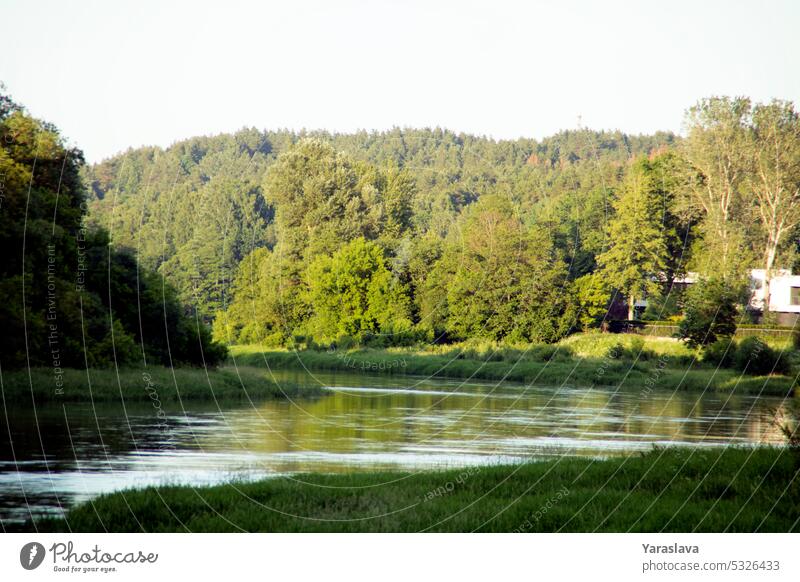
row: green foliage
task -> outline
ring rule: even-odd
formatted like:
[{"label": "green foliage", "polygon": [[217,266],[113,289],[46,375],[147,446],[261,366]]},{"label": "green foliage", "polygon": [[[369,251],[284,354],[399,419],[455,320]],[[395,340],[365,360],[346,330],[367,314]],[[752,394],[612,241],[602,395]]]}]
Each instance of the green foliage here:
[{"label": "green foliage", "polygon": [[740,276],[744,263],[741,259],[749,222],[745,202],[741,195],[746,177],[752,169],[752,161],[748,150],[751,103],[748,98],[711,97],[701,100],[687,111],[686,120],[688,135],[682,146],[682,154],[686,161],[690,203],[703,219],[701,224],[702,244],[696,246],[697,269],[704,273],[726,278]]},{"label": "green foliage", "polygon": [[382,249],[376,243],[357,238],[344,246],[332,256],[319,255],[311,264],[306,274],[307,298],[311,314],[304,327],[316,338],[324,343],[329,343],[343,336],[353,337],[358,343],[377,335],[384,336],[386,343],[404,343],[412,326],[409,316],[409,300],[405,288],[392,274],[386,266]]},{"label": "green foliage", "polygon": [[[223,318],[214,325],[217,339],[284,343],[307,317],[307,307],[297,300],[306,266],[319,254],[331,255],[340,245],[360,236],[378,242],[386,251],[388,268],[409,287],[413,319],[429,337],[446,333],[434,301],[424,293],[428,274],[440,257],[446,237],[466,209],[482,196],[504,191],[518,207],[522,221],[548,227],[557,253],[569,259],[572,278],[594,269],[594,255],[602,246],[606,199],[623,174],[622,167],[630,154],[647,153],[674,142],[673,135],[629,136],[617,132],[567,131],[539,142],[523,140],[501,142],[439,130],[392,130],[387,132],[350,134],[263,132],[247,129],[233,134],[196,138],[180,142],[164,150],[151,147],[132,150],[81,171],[90,191],[91,221],[112,231],[116,247],[133,247],[145,267],[158,269],[178,291],[178,300],[196,310],[204,320]],[[273,252],[271,261],[259,254],[258,277],[250,277],[249,290],[272,299],[240,300],[242,261],[260,248]]]},{"label": "green foliage", "polygon": [[734,364],[737,369],[743,372],[754,375],[763,375],[775,373],[782,374],[788,372],[788,362],[782,353],[776,351],[758,337],[747,337],[740,342],[736,351]]},{"label": "green foliage", "polygon": [[758,104],[753,109],[749,152],[752,162],[753,169],[745,179],[749,189],[754,194],[753,200],[761,228],[761,237],[756,238],[756,245],[760,242],[762,265],[767,275],[763,289],[767,311],[770,304],[770,276],[780,253],[785,250],[792,239],[791,234],[800,222],[800,140],[800,117],[791,102],[774,100],[768,104]]},{"label": "green foliage", "polygon": [[118,319],[114,319],[108,332],[100,341],[95,341],[87,355],[87,362],[90,367],[110,367],[116,364],[123,364],[134,362],[142,353],[133,336],[126,331]]},{"label": "green foliage", "polygon": [[220,176],[212,179],[198,190],[191,206],[179,207],[174,212],[186,212],[188,216],[176,216],[176,220],[192,226],[190,235],[187,231],[187,238],[175,247],[174,254],[159,264],[156,257],[145,257],[148,262],[158,265],[158,270],[175,287],[182,302],[192,306],[205,318],[209,318],[215,311],[224,307],[233,272],[242,259],[251,249],[266,246],[270,240],[267,226],[272,212],[264,200],[259,187],[245,180],[239,180],[226,176]]},{"label": "green foliage", "polygon": [[634,300],[657,294],[659,290],[658,277],[665,271],[667,248],[660,210],[661,201],[651,163],[643,158],[638,160],[631,167],[623,185],[622,192],[614,204],[615,216],[608,226],[609,249],[597,257],[603,278],[611,286],[622,292],[628,298],[629,310],[628,318],[633,319]]},{"label": "green foliage", "polygon": [[498,195],[480,199],[465,215],[460,236],[451,240],[441,260],[442,265],[431,274],[437,279],[431,282],[446,299],[447,313],[444,326],[451,337],[460,339],[477,338],[515,342],[554,342],[567,334],[574,324],[567,310],[566,286],[566,271],[557,257],[551,241],[544,232],[526,228],[507,199]]},{"label": "green foliage", "polygon": [[599,326],[606,316],[611,298],[611,291],[600,273],[591,273],[573,280],[572,287],[578,311],[578,323],[583,330]]},{"label": "green foliage", "polygon": [[[305,139],[282,155],[270,169],[265,180],[266,197],[275,208],[275,228],[277,243],[272,251],[257,249],[241,261],[232,286],[233,299],[226,309],[218,312],[215,337],[233,342],[259,342],[271,345],[286,344],[293,335],[311,335],[323,341],[334,341],[340,335],[352,335],[360,341],[374,334],[405,334],[410,327],[408,299],[381,257],[380,267],[359,265],[352,274],[346,273],[342,262],[350,259],[361,260],[358,254],[331,258],[343,245],[355,240],[370,241],[370,253],[384,255],[384,249],[398,249],[402,237],[410,225],[410,205],[415,186],[406,173],[393,166],[381,171],[337,151],[329,144],[319,139]],[[334,304],[338,299],[333,296],[344,284],[351,295],[342,299],[350,311],[341,314]],[[370,307],[358,307],[364,292],[369,296]],[[375,275],[375,280],[355,282],[352,277]],[[358,285],[363,293],[354,291]]]},{"label": "green foliage", "polygon": [[388,247],[410,227],[410,207],[414,186],[408,175],[393,167],[383,172],[372,166],[357,161],[333,148],[329,143],[316,139],[305,139],[280,157],[275,165],[271,167],[265,179],[266,198],[276,207],[276,229],[283,274],[290,280],[300,279],[300,264],[311,262],[318,254],[329,254],[343,243],[362,237],[368,240],[382,238]]},{"label": "green foliage", "polygon": [[736,342],[729,338],[718,339],[712,343],[707,344],[703,349],[702,354],[702,358],[703,362],[722,368],[728,368],[733,367],[734,362],[737,352],[737,346]]},{"label": "green foliage", "polygon": [[729,281],[718,278],[713,278],[700,281],[690,287],[686,294],[684,310],[684,318],[679,325],[679,336],[691,346],[704,346],[715,342],[720,338],[730,338],[736,331],[737,307],[740,300],[740,290]]},{"label": "green foliage", "polygon": [[80,150],[66,148],[55,127],[32,118],[5,97],[0,120],[0,174],[3,178],[3,218],[0,224],[0,243],[4,251],[0,263],[0,318],[4,331],[0,339],[3,367],[48,366],[54,368],[123,365],[145,356],[151,361],[217,364],[225,357],[226,347],[212,343],[205,325],[185,317],[183,308],[168,284],[147,269],[141,269],[133,255],[112,245],[105,230],[87,225],[85,194],[80,175],[83,158]]},{"label": "green foliage", "polygon": [[634,341],[643,340],[645,348],[650,352],[667,357],[672,362],[692,361],[693,352],[685,343],[669,338],[650,336],[641,336],[634,334],[621,334],[590,332],[571,335],[560,342],[559,345],[568,347],[578,356],[582,358],[602,358],[611,347],[618,344],[626,352],[632,352],[634,347]]},{"label": "green foliage", "polygon": [[681,311],[681,307],[677,290],[673,290],[667,294],[659,294],[648,297],[648,304],[641,316],[642,321],[664,321],[679,315]]},{"label": "green foliage", "polygon": [[[73,174],[80,173],[90,192],[90,224],[108,227],[117,251],[133,247],[146,270],[156,269],[177,292],[175,299],[202,324],[214,321],[215,341],[289,345],[298,334],[316,341],[334,337],[332,319],[315,312],[308,276],[310,265],[328,260],[351,241],[361,239],[380,246],[385,268],[408,300],[402,319],[412,324],[414,338],[441,343],[471,339],[506,342],[555,341],[575,329],[593,328],[608,311],[607,288],[619,291],[629,299],[648,298],[647,319],[676,316],[678,300],[670,291],[672,280],[687,271],[687,261],[704,276],[733,277],[785,248],[798,213],[796,190],[797,115],[786,101],[753,106],[747,98],[705,98],[687,112],[687,138],[664,133],[637,137],[616,132],[568,131],[540,140],[495,140],[434,129],[344,133],[243,130],[234,134],[188,139],[165,149],[150,147],[134,149],[89,168],[67,168],[66,188],[82,187]],[[35,245],[46,231],[50,193],[31,213],[30,232]],[[27,184],[29,175],[8,161],[5,149],[0,166],[9,185]],[[6,100],[1,108],[14,135],[26,136],[25,122]],[[358,324],[342,325],[361,330],[343,334],[355,343],[380,342],[382,332],[367,331]],[[697,310],[685,325],[694,342],[708,331],[696,326]],[[765,144],[778,145],[779,157],[771,156]],[[21,287],[16,270],[6,284]],[[100,343],[109,332],[108,322],[95,339]],[[58,164],[50,164],[47,172],[52,182]],[[751,229],[755,217],[765,228]],[[777,212],[763,214],[773,201]],[[42,151],[55,146],[42,140]]]},{"label": "green foliage", "polygon": [[604,357],[615,360],[620,359],[625,355],[626,351],[625,346],[621,342],[617,342],[608,348]]},{"label": "green foliage", "polygon": [[144,268],[159,270],[177,290],[182,303],[193,306],[205,319],[224,306],[232,275],[241,259],[255,248],[273,245],[274,234],[271,229],[273,210],[264,197],[260,183],[266,166],[274,158],[272,142],[263,134],[251,129],[245,129],[231,135],[194,138],[176,144],[166,150],[150,147],[133,150],[82,170],[83,178],[90,191],[89,204],[91,225],[103,227],[112,233],[117,248],[134,248]]},{"label": "green foliage", "polygon": [[[661,150],[656,156],[650,155],[649,172],[651,176],[656,200],[655,204],[666,248],[662,295],[675,297],[676,291],[671,286],[672,281],[678,276],[686,275],[688,265],[692,262],[691,250],[698,235],[696,224],[702,220],[697,208],[687,203],[686,186],[688,167],[686,159],[675,149]],[[671,308],[668,304],[661,307]]]},{"label": "green foliage", "polygon": [[258,248],[244,258],[239,266],[231,288],[232,300],[226,310],[218,311],[215,318],[213,336],[215,341],[229,343],[261,343],[265,345],[279,345],[287,339],[290,331],[285,323],[283,298],[286,291],[282,286],[282,282],[275,272],[276,263],[273,259],[273,253],[265,248]]}]

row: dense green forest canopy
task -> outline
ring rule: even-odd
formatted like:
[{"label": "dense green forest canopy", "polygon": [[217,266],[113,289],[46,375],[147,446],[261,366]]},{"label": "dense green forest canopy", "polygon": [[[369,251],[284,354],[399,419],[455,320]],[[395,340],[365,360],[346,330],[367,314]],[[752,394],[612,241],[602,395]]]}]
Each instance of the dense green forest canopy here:
[{"label": "dense green forest canopy", "polygon": [[[111,250],[106,259],[123,278],[142,273],[127,289],[168,288],[169,304],[194,317],[196,331],[212,325],[215,342],[260,342],[268,345],[401,344],[422,341],[456,341],[476,338],[512,342],[552,342],[576,330],[597,326],[609,318],[634,316],[635,299],[648,297],[647,318],[664,319],[684,310],[672,280],[690,270],[700,272],[708,290],[723,289],[731,318],[745,314],[747,268],[793,267],[797,226],[800,222],[800,125],[792,103],[754,104],[746,98],[716,97],[702,100],[687,111],[685,138],[663,132],[648,137],[578,129],[543,139],[496,140],[435,129],[342,133],[242,130],[237,133],[183,140],[167,148],[148,147],[131,150],[92,166],[70,162],[62,190],[76,192],[57,215],[70,241],[81,228]],[[125,306],[108,305],[118,297],[134,297],[123,292],[97,301],[117,317],[133,340],[144,338]],[[16,123],[13,107],[5,113],[4,123]],[[52,202],[40,208],[42,217],[53,214]],[[112,331],[97,331],[98,343]],[[42,191],[58,191],[52,180]]]},{"label": "dense green forest canopy", "polygon": [[[329,146],[343,162],[342,172],[356,172],[354,187],[339,193],[343,198],[361,198],[361,205],[373,212],[395,213],[388,224],[363,225],[365,238],[378,240],[398,261],[409,254],[414,240],[425,239],[441,245],[466,208],[483,196],[500,193],[511,200],[520,221],[545,223],[560,250],[573,256],[578,275],[594,268],[594,255],[603,248],[603,230],[615,188],[619,184],[629,159],[674,146],[677,137],[666,132],[650,136],[628,136],[619,132],[567,131],[539,142],[532,140],[499,141],[437,129],[331,134],[320,132],[260,132],[249,128],[232,134],[190,139],[165,149],[141,147],[85,169],[84,177],[91,193],[91,221],[110,230],[116,244],[133,249],[143,264],[164,274],[178,289],[180,297],[209,319],[231,305],[231,292],[239,265],[248,254],[262,247],[272,252],[278,241],[281,207],[287,216],[294,200],[304,200],[294,210],[303,214],[311,209],[313,190],[288,187],[291,172],[322,176],[326,165],[335,163],[329,153],[316,152],[321,164],[295,165],[282,173],[269,171],[280,157],[313,142]],[[351,233],[330,233],[329,247],[351,239]],[[315,210],[324,217],[336,203],[332,198]],[[352,215],[354,208],[338,208],[349,216],[346,222],[366,220]],[[285,191],[274,185],[279,179],[288,185]],[[316,191],[323,198],[338,190]],[[283,227],[284,238],[295,231]],[[376,215],[368,219],[374,222],[385,220]]]},{"label": "dense green forest canopy", "polygon": [[608,312],[615,301],[628,304],[627,317],[633,317],[636,298],[649,297],[648,317],[666,318],[682,309],[671,282],[690,268],[709,278],[721,278],[738,298],[749,267],[794,266],[794,230],[799,222],[797,116],[791,103],[752,104],[747,98],[714,98],[702,100],[687,111],[687,137],[662,132],[648,137],[578,129],[540,140],[497,140],[433,129],[340,134],[253,130],[183,141],[165,149],[142,147],[85,169],[84,180],[91,186],[91,220],[109,230],[116,244],[133,248],[142,262],[176,284],[180,299],[214,325],[216,339],[227,342],[308,343],[444,341],[480,338],[502,341],[554,341],[568,333],[620,315]]},{"label": "dense green forest canopy", "polygon": [[131,362],[215,364],[225,357],[225,347],[212,342],[206,325],[189,316],[171,286],[155,272],[140,268],[133,254],[111,242],[105,230],[87,224],[88,202],[80,174],[84,159],[80,149],[67,147],[54,126],[33,118],[7,96],[0,94],[0,199],[2,214],[0,225],[0,321],[4,330],[0,338],[1,365],[6,368],[43,365],[53,368],[57,389],[63,367],[123,365]]}]

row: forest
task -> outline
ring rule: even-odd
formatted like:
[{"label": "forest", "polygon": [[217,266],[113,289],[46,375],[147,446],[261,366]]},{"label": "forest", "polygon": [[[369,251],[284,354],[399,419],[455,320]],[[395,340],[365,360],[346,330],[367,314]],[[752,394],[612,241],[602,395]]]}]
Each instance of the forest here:
[{"label": "forest", "polygon": [[[750,268],[766,269],[766,297],[772,271],[795,267],[800,216],[800,120],[791,102],[754,103],[747,98],[710,97],[686,110],[684,136],[664,132],[642,136],[577,128],[544,139],[496,140],[438,129],[407,129],[349,134],[243,129],[235,133],[189,139],[170,146],[132,149],[94,165],[85,165],[80,150],[67,149],[54,126],[34,119],[8,97],[3,97],[0,120],[3,223],[2,302],[6,366],[52,363],[54,346],[65,366],[106,365],[150,358],[165,363],[219,363],[229,344],[298,347],[391,346],[485,340],[510,344],[553,343],[575,332],[602,328],[613,319],[673,320],[689,345],[709,345],[734,333],[737,325],[758,320],[769,326],[771,313],[754,311],[748,302]],[[687,290],[674,284],[690,272],[700,279]],[[636,301],[647,298],[647,309],[637,309]]]},{"label": "forest", "polygon": [[212,341],[208,327],[186,310],[172,286],[154,271],[141,268],[131,250],[112,242],[106,229],[90,225],[88,201],[81,173],[85,165],[81,150],[67,146],[54,125],[33,118],[7,95],[0,95],[0,210],[0,248],[4,249],[0,266],[0,309],[2,366],[6,369],[46,366],[54,371],[56,390],[63,389],[64,368],[104,367],[136,361],[164,365],[219,363],[226,357],[226,347]]}]

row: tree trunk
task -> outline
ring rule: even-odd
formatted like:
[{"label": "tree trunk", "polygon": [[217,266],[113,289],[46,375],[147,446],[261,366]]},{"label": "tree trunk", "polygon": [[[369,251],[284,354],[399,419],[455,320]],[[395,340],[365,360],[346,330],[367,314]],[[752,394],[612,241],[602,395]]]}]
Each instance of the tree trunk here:
[{"label": "tree trunk", "polygon": [[764,297],[763,314],[767,314],[770,310],[771,288],[771,270],[773,269],[780,235],[774,235],[771,231],[768,241],[765,255],[766,259],[765,264],[764,287]]},{"label": "tree trunk", "polygon": [[629,296],[628,305],[628,319],[629,321],[634,319],[635,311],[635,298],[634,294]]}]

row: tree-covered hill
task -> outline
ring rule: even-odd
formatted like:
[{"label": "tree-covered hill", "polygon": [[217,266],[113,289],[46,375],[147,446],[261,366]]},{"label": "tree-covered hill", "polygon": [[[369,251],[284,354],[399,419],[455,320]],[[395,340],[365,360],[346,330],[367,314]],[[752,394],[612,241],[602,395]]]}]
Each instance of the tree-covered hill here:
[{"label": "tree-covered hill", "polygon": [[511,197],[526,220],[548,224],[563,250],[575,256],[581,272],[591,268],[594,254],[602,250],[602,227],[608,211],[609,197],[619,183],[627,160],[672,146],[677,138],[665,132],[650,136],[629,136],[619,132],[567,131],[543,140],[495,140],[437,129],[394,129],[386,132],[337,133],[241,130],[235,133],[188,139],[165,149],[150,147],[131,150],[84,169],[83,177],[89,189],[91,221],[109,230],[116,245],[133,249],[144,266],[160,271],[177,289],[182,302],[196,307],[208,318],[228,304],[231,284],[241,260],[256,248],[272,249],[276,243],[275,206],[264,194],[270,179],[267,171],[280,155],[308,137],[321,140],[356,162],[362,162],[385,174],[402,170],[403,178],[414,183],[409,203],[410,225],[417,238],[427,234],[443,239],[464,210],[484,195],[500,193]]},{"label": "tree-covered hill", "polygon": [[[655,319],[686,314],[682,330],[691,342],[704,344],[735,329],[737,319],[760,316],[748,302],[749,270],[765,268],[764,294],[769,297],[771,271],[794,263],[795,239],[800,223],[800,119],[791,102],[752,103],[748,98],[712,97],[699,102],[686,112],[687,135],[629,136],[619,132],[566,131],[542,140],[495,140],[437,129],[405,129],[347,134],[253,130],[181,141],[168,148],[141,147],[82,170],[78,160],[67,168],[63,189],[80,193],[63,200],[53,235],[91,226],[98,250],[111,240],[110,275],[118,277],[119,289],[98,297],[136,337],[131,280],[141,265],[145,274],[134,283],[150,298],[159,273],[176,294],[165,294],[178,322],[180,309],[212,327],[216,342],[295,345],[398,344],[436,341],[553,342],[576,330],[596,327],[609,317],[629,317],[640,315]],[[43,161],[39,170],[46,179],[29,228],[32,237],[52,211],[55,169]],[[692,269],[702,280],[681,298],[672,280]],[[45,125],[34,131],[45,150],[62,148],[56,135]],[[23,150],[11,148],[5,154],[23,167],[31,164]],[[23,183],[27,174],[10,165],[8,184]],[[118,335],[113,329],[97,328],[98,342]],[[709,333],[721,312],[726,314],[721,333]],[[5,122],[13,129],[20,114],[8,109]],[[637,300],[647,298],[648,312],[637,314]],[[7,235],[15,244],[20,236],[11,225]],[[92,282],[99,288],[112,283],[101,278]]]}]

